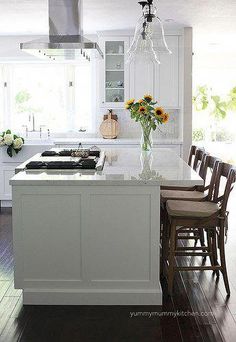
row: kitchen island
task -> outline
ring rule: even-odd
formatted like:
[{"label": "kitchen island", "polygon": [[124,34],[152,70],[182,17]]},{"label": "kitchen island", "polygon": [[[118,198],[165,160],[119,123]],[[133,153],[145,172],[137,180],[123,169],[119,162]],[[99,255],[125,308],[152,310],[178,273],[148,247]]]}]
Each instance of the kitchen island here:
[{"label": "kitchen island", "polygon": [[[162,305],[162,293],[159,279],[160,245],[160,186],[165,185],[193,186],[202,184],[200,177],[181,159],[174,153],[167,149],[155,149],[152,154],[141,153],[139,149],[127,149],[106,149],[106,160],[103,171],[59,170],[24,170],[25,163],[17,168],[17,173],[10,181],[13,191],[13,227],[15,278],[15,288],[23,290],[23,304],[50,305]],[[37,160],[41,157],[37,155],[31,160]]]}]

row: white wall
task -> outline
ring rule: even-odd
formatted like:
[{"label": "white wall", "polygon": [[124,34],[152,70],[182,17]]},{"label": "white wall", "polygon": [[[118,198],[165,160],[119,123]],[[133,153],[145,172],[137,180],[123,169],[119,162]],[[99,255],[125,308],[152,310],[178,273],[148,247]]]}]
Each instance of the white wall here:
[{"label": "white wall", "polygon": [[25,52],[20,49],[20,43],[26,42],[29,41],[41,38],[38,36],[0,36],[0,63],[13,62],[28,61],[30,62],[39,61],[39,59],[33,56],[32,56]]}]

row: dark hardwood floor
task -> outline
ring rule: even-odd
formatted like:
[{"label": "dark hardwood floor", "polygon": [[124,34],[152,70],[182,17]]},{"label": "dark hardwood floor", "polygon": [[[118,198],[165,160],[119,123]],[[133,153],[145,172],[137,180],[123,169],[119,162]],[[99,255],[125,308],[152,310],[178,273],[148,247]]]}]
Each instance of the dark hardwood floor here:
[{"label": "dark hardwood floor", "polygon": [[[13,278],[12,232],[11,225],[11,209],[2,209],[0,216],[0,342],[30,341],[39,342],[55,341],[60,342],[124,342],[185,341],[189,342],[194,341],[236,341],[236,209],[236,192],[234,192],[230,202],[229,236],[226,247],[229,277],[232,295],[227,299],[222,278],[217,282],[210,271],[206,272],[183,272],[175,278],[174,294],[172,299],[167,294],[167,286],[165,280],[162,280],[163,292],[163,305],[162,312],[171,312],[180,314],[175,317],[168,315],[159,316],[154,314],[159,308],[153,306],[124,307],[76,306],[71,307],[59,306],[22,306],[21,290],[14,290]],[[189,262],[196,264],[201,262],[201,258],[192,258],[188,260],[182,258],[179,262],[183,264]],[[152,317],[137,315],[131,318],[130,314],[139,312],[149,312],[154,313]]]}]

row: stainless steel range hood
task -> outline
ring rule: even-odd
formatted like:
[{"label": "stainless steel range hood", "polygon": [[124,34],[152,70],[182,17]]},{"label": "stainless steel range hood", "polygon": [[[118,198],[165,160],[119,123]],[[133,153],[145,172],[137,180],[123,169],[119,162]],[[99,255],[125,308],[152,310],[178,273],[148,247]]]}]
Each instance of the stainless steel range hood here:
[{"label": "stainless steel range hood", "polygon": [[64,60],[66,61],[83,59],[89,61],[90,61],[93,51],[96,51],[103,59],[103,54],[97,43],[86,39],[83,35],[83,23],[82,4],[83,0],[48,0],[49,4],[49,35],[40,39],[20,44],[20,48],[25,51],[38,57],[59,61]]}]

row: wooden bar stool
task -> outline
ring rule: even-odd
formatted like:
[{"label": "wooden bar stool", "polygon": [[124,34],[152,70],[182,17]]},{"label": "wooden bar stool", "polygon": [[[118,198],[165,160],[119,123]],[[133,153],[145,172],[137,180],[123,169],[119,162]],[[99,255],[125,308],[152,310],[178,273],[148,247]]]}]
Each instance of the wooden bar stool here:
[{"label": "wooden bar stool", "polygon": [[[206,151],[202,148],[198,148],[198,147],[193,145],[190,149],[188,164],[190,166],[196,171],[198,171],[198,169],[200,166],[201,160],[205,152]],[[180,190],[189,191],[194,190],[194,187],[188,187],[166,186],[162,186],[161,189],[164,190]]]},{"label": "wooden bar stool", "polygon": [[[168,213],[169,228],[164,233],[168,236],[165,236],[165,241],[168,240],[168,245],[164,244],[163,248],[168,249],[164,251],[164,265],[167,270],[168,288],[169,294],[172,294],[174,275],[175,271],[212,270],[222,273],[227,294],[229,295],[230,291],[227,273],[225,255],[225,230],[228,214],[227,209],[227,205],[230,193],[236,180],[236,170],[231,165],[224,163],[219,163],[217,167],[215,182],[212,195],[212,200],[201,202],[168,200],[166,204],[166,208]],[[206,247],[178,247],[178,229],[184,229],[186,233],[191,232],[192,229],[205,230],[208,234],[213,232],[212,239],[208,238]],[[210,256],[211,266],[192,266],[180,267],[175,264],[175,256]],[[225,178],[224,190],[221,196],[219,194],[221,187],[222,178]],[[217,257],[216,238],[219,249],[220,259],[220,265],[218,262]]]},{"label": "wooden bar stool", "polygon": [[[204,186],[196,187],[196,189],[191,191],[175,190],[161,190],[161,210],[162,216],[163,230],[167,229],[168,215],[166,209],[166,202],[169,200],[194,201],[202,201],[211,200],[214,186],[215,182],[216,172],[220,161],[218,158],[210,156],[211,155],[204,154],[201,164],[200,168],[199,173],[204,182]],[[194,229],[192,239],[194,238],[196,245],[199,239],[201,244],[204,247],[204,233],[200,230]]]},{"label": "wooden bar stool", "polygon": [[217,166],[220,161],[218,158],[205,154],[203,154],[201,165],[199,169],[199,176],[204,180],[204,185],[196,187],[193,191],[175,190],[161,190],[161,204],[163,205],[169,200],[181,200],[198,201],[202,201],[211,199],[215,180],[216,174]]}]

